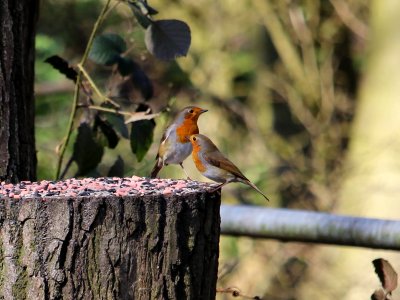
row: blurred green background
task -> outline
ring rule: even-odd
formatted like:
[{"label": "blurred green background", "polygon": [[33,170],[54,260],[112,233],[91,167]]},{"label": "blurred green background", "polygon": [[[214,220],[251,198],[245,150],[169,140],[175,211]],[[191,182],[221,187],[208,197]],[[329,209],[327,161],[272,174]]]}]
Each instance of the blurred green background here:
[{"label": "blurred green background", "polygon": [[[400,6],[396,1],[320,0],[281,1],[277,0],[225,1],[198,0],[166,1],[153,0],[148,3],[160,12],[154,19],[180,19],[189,24],[192,34],[192,43],[188,56],[169,63],[158,61],[147,52],[143,40],[143,31],[133,18],[129,9],[121,3],[109,14],[100,31],[117,33],[123,36],[132,48],[129,55],[141,64],[155,86],[155,96],[148,102],[155,112],[170,104],[171,112],[163,114],[155,120],[157,124],[153,146],[140,164],[131,152],[129,142],[124,140],[111,152],[108,148],[99,169],[104,175],[119,154],[125,160],[125,176],[148,176],[153,164],[161,134],[175,112],[187,105],[195,104],[210,110],[200,118],[199,125],[201,132],[212,138],[219,147],[272,201],[268,204],[256,193],[242,184],[231,184],[224,188],[223,203],[242,203],[322,211],[381,218],[399,218],[400,170],[400,84]],[[221,237],[219,288],[236,287],[245,295],[276,299],[367,299],[379,285],[371,261],[377,257],[385,257],[400,271],[400,258],[394,252],[227,237]],[[51,179],[55,176],[56,150],[66,133],[66,126],[71,108],[73,85],[43,60],[56,53],[74,64],[79,61],[103,2],[95,0],[42,0],[36,41],[36,139],[38,155],[38,179]],[[87,69],[100,87],[107,93],[107,80],[110,70],[89,63]],[[183,178],[183,174],[178,165],[162,169],[161,177]],[[183,162],[193,180],[207,181],[195,169],[190,158]],[[228,294],[218,293],[218,299],[232,299]],[[73,176],[77,166],[73,166],[67,176]],[[67,152],[67,160],[71,153],[71,144]]]}]

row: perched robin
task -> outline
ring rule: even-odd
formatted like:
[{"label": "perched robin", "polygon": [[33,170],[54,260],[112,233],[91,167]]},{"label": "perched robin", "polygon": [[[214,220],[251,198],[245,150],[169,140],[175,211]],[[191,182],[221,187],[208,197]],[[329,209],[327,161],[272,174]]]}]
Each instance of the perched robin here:
[{"label": "perched robin", "polygon": [[192,151],[192,146],[188,139],[190,135],[199,133],[197,122],[199,117],[202,113],[207,112],[207,110],[193,106],[188,106],[183,109],[175,118],[173,122],[168,126],[163,135],[161,140],[156,159],[157,161],[151,172],[151,178],[155,178],[164,165],[173,164],[179,164],[182,168],[188,178],[189,178],[183,166],[182,162],[189,156]]},{"label": "perched robin", "polygon": [[241,182],[251,187],[261,194],[265,199],[269,201],[268,197],[263,194],[250,180],[246,178],[244,174],[228,159],[224,156],[209,138],[201,134],[193,134],[189,139],[193,147],[192,156],[194,162],[197,168],[202,174],[203,176],[220,183],[214,190],[216,190],[231,182]]}]

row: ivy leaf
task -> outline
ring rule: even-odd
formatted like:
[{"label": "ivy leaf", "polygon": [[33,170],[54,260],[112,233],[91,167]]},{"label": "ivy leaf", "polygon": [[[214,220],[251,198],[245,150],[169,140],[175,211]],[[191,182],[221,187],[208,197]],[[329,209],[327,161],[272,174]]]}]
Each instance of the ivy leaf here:
[{"label": "ivy leaf", "polygon": [[76,82],[77,77],[77,73],[69,64],[66,60],[57,55],[53,55],[55,56],[48,57],[45,61],[45,62],[50,64],[53,68],[57,70],[62,74],[64,75],[69,79],[75,82]]},{"label": "ivy leaf", "polygon": [[185,22],[178,20],[159,20],[157,21],[153,21],[150,26],[147,27],[145,35],[145,43],[149,52],[161,60],[165,60],[166,61],[174,59],[181,56],[186,56],[190,46],[191,40],[191,35],[189,26]]},{"label": "ivy leaf", "polygon": [[117,159],[116,160],[112,166],[110,168],[107,175],[109,177],[123,177],[124,175],[124,162],[122,158],[118,155]]},{"label": "ivy leaf", "polygon": [[[105,112],[101,112],[101,116],[104,116],[106,119],[113,127],[119,134],[122,138],[128,139],[129,137],[129,132],[127,127],[125,124],[125,120],[123,116],[119,114]],[[105,102],[104,101],[101,105],[102,107],[111,108],[115,108],[112,104]]]},{"label": "ivy leaf", "polygon": [[95,118],[94,129],[96,131],[98,127],[107,139],[107,144],[110,149],[114,149],[117,145],[119,141],[119,138],[116,132],[111,124],[106,120],[101,119],[98,114]]},{"label": "ivy leaf", "polygon": [[153,86],[151,81],[143,70],[140,65],[133,61],[132,59],[121,57],[118,63],[118,69],[121,75],[124,76],[130,75],[130,78],[123,83],[120,87],[120,95],[129,98],[129,94],[131,94],[132,90],[135,89],[139,90],[144,99],[147,100],[153,97]]},{"label": "ivy leaf", "polygon": [[150,120],[141,120],[132,123],[131,128],[131,137],[130,142],[132,151],[136,156],[139,162],[143,159],[151,145],[153,140],[153,132],[155,125],[154,121]]},{"label": "ivy leaf", "polygon": [[87,122],[85,122],[80,124],[78,128],[78,133],[74,145],[72,157],[78,166],[78,170],[75,176],[81,176],[86,174],[95,168],[101,161],[104,150],[102,146],[95,141],[92,130]]},{"label": "ivy leaf", "polygon": [[108,66],[112,65],[118,62],[122,53],[126,51],[127,47],[125,42],[122,37],[117,34],[110,33],[106,33],[96,37],[93,42],[93,44],[89,54],[89,58],[93,60],[94,62]]}]

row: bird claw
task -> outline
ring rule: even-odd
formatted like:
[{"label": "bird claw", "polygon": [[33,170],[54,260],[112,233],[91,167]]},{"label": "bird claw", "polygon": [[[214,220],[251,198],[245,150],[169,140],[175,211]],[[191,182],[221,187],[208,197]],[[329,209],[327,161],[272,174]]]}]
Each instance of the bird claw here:
[{"label": "bird claw", "polygon": [[211,191],[209,192],[212,193],[213,193],[217,191],[218,190],[220,190],[221,186],[222,185],[218,185],[214,187],[213,187]]}]

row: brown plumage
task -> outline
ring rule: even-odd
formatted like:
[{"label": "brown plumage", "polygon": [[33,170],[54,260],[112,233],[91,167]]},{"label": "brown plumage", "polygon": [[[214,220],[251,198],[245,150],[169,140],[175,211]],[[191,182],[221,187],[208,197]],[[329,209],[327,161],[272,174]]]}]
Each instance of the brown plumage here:
[{"label": "brown plumage", "polygon": [[187,177],[188,177],[182,163],[190,154],[192,150],[192,146],[188,139],[190,135],[200,133],[197,124],[199,116],[208,110],[193,106],[189,106],[180,111],[171,124],[166,129],[160,142],[158,153],[156,159],[156,163],[151,172],[151,178],[156,178],[163,166],[170,164],[179,164],[184,171]]},{"label": "brown plumage", "polygon": [[209,138],[201,134],[195,134],[190,136],[190,141],[193,146],[192,157],[197,169],[202,173],[202,175],[210,179],[221,183],[216,189],[220,188],[231,182],[241,182],[251,187],[261,194],[265,199],[269,201],[268,197],[241,172],[236,165],[233,164],[229,159],[224,156]]}]

